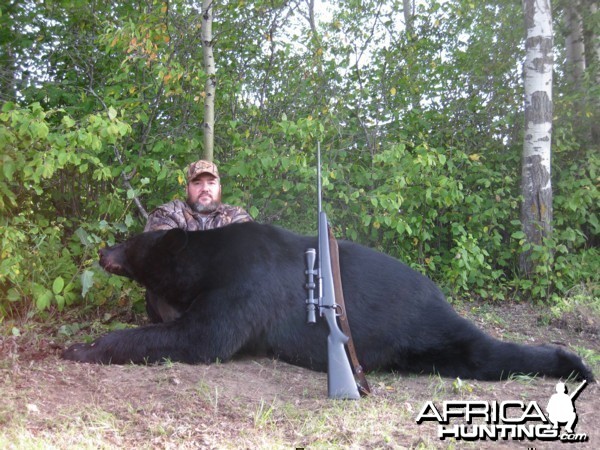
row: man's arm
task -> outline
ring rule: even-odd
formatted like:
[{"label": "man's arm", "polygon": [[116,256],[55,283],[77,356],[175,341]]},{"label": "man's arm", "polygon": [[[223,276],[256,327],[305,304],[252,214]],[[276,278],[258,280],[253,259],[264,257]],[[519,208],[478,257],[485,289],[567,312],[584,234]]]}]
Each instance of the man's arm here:
[{"label": "man's arm", "polygon": [[144,232],[161,230],[167,230],[175,228],[179,228],[188,229],[185,225],[185,219],[183,214],[183,210],[178,201],[174,201],[158,207],[149,214],[147,222],[144,229]]},{"label": "man's arm", "polygon": [[239,223],[253,221],[253,219],[249,214],[249,213],[242,208],[240,207],[231,207],[231,211],[230,215],[231,219],[231,223]]},{"label": "man's arm", "polygon": [[145,232],[161,230],[166,230],[174,228],[178,228],[175,222],[172,218],[159,214],[151,213],[145,226],[144,231]]}]

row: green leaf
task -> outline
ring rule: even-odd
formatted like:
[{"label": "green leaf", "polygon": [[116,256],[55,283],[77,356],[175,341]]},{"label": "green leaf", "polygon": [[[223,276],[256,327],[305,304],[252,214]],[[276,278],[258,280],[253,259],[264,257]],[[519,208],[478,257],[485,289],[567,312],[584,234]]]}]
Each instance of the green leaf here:
[{"label": "green leaf", "polygon": [[120,123],[117,124],[117,130],[120,135],[123,136],[127,135],[131,130],[131,128],[128,124],[120,122]]},{"label": "green leaf", "polygon": [[7,180],[12,181],[13,179],[13,175],[16,169],[13,160],[7,157],[5,157],[3,161],[3,165],[2,169],[5,176]]},{"label": "green leaf", "polygon": [[43,122],[31,122],[30,127],[31,133],[33,138],[44,139],[48,136],[49,132],[49,129],[47,125]]},{"label": "green leaf", "polygon": [[57,295],[61,293],[64,287],[65,282],[64,282],[63,278],[59,276],[55,279],[53,283],[52,290],[55,295]]},{"label": "green leaf", "polygon": [[85,297],[93,285],[94,277],[94,272],[90,270],[87,270],[82,273],[81,277],[82,291],[82,297]]},{"label": "green leaf", "polygon": [[48,161],[43,165],[42,170],[42,177],[48,179],[46,178],[51,178],[55,171],[54,162],[55,161]]},{"label": "green leaf", "polygon": [[42,311],[46,309],[50,306],[53,295],[52,291],[48,290],[49,289],[45,289],[41,291],[40,291],[36,297],[36,306],[38,310]]},{"label": "green leaf", "polygon": [[82,245],[87,246],[90,242],[90,240],[89,235],[87,231],[80,227],[75,231],[75,234],[79,239]]},{"label": "green leaf", "polygon": [[108,116],[110,120],[114,120],[117,116],[117,112],[111,105],[108,110]]},{"label": "green leaf", "polygon": [[7,293],[7,299],[12,302],[18,301],[21,300],[21,295],[18,290],[14,288],[10,288]]},{"label": "green leaf", "polygon": [[4,112],[8,112],[14,109],[15,105],[13,102],[7,101],[2,105],[1,111]]},{"label": "green leaf", "polygon": [[60,151],[57,156],[57,159],[61,167],[64,166],[68,159],[69,154],[65,151]]},{"label": "green leaf", "polygon": [[76,123],[74,119],[73,119],[69,116],[63,116],[62,120],[61,121],[66,128],[70,128],[74,126]]},{"label": "green leaf", "polygon": [[55,295],[54,299],[55,299],[57,306],[59,311],[62,311],[64,307],[65,303],[65,298],[61,295]]},{"label": "green leaf", "polygon": [[124,221],[127,228],[131,228],[134,224],[135,226],[135,222],[131,214],[127,214]]}]

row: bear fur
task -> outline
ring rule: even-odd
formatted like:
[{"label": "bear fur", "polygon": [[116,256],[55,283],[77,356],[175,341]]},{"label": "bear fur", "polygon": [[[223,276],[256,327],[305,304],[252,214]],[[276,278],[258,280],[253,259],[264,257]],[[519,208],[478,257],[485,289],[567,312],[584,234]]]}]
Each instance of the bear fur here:
[{"label": "bear fur", "polygon": [[[188,232],[179,229],[142,233],[120,244],[101,251],[100,264],[109,272],[131,278],[149,289],[155,297],[154,312],[164,322],[108,333],[90,344],[75,344],[65,350],[63,357],[70,360],[104,364],[150,363],[168,360],[189,363],[209,363],[217,360],[226,361],[242,351],[259,349],[290,363],[319,371],[327,370],[327,325],[322,318],[315,324],[306,324],[305,249],[317,247],[317,238],[298,235],[275,226],[249,222],[206,231]],[[514,373],[593,379],[592,373],[578,356],[560,347],[547,345],[531,346],[501,341],[491,337],[457,314],[431,280],[391,257],[354,243],[340,240],[339,248],[341,272],[348,318],[359,360],[365,370],[394,370],[421,373],[438,373],[443,376],[498,381]]]}]

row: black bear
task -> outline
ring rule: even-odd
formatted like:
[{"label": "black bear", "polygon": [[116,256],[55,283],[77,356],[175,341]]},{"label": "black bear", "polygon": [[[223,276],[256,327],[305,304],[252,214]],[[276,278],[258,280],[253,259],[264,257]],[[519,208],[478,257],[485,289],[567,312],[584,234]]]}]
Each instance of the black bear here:
[{"label": "black bear", "polygon": [[[63,357],[75,361],[118,364],[160,362],[164,360],[197,363],[227,360],[243,350],[259,348],[282,360],[322,372],[327,369],[326,343],[328,330],[323,319],[313,326],[306,323],[304,250],[317,247],[317,238],[301,236],[274,226],[249,222],[206,231],[188,232],[177,229],[139,234],[123,243],[101,251],[100,263],[108,272],[132,278],[149,289],[161,299],[154,312],[167,320],[160,323],[108,333],[90,344],[74,344],[64,352]],[[500,341],[486,334],[456,313],[432,281],[393,258],[357,244],[341,240],[339,244],[340,263],[347,313],[359,359],[365,370],[380,369],[435,373],[450,377],[496,380],[520,373],[592,379],[592,373],[577,355],[556,346],[529,346]]]}]

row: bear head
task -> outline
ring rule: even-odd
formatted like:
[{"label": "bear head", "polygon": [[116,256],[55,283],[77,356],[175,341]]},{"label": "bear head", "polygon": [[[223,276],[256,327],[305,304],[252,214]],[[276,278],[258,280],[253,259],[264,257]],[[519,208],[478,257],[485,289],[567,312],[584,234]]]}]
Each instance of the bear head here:
[{"label": "bear head", "polygon": [[143,233],[135,236],[122,243],[101,249],[99,253],[99,264],[107,272],[132,279],[149,288],[157,288],[163,279],[173,280],[174,274],[169,273],[177,265],[175,260],[183,251],[186,247],[188,236],[186,231],[179,229],[173,229]]}]

